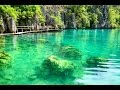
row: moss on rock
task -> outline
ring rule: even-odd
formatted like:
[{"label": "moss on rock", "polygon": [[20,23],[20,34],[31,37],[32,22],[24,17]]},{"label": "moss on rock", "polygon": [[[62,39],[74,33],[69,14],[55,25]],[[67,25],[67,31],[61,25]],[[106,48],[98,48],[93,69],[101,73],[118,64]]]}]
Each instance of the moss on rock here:
[{"label": "moss on rock", "polygon": [[73,72],[75,68],[74,64],[70,61],[65,60],[61,60],[57,58],[57,57],[52,55],[52,56],[49,57],[45,60],[44,61],[42,64],[42,71],[46,73],[43,73],[47,75],[50,74],[58,76],[68,76],[72,75]]},{"label": "moss on rock", "polygon": [[41,43],[47,43],[49,42],[45,39],[39,39],[38,41]]},{"label": "moss on rock", "polygon": [[0,47],[4,47],[5,43],[5,37],[1,36],[0,37]]},{"label": "moss on rock", "polygon": [[105,58],[97,57],[91,57],[87,59],[86,63],[89,64],[100,64],[101,62],[105,62],[107,60]]},{"label": "moss on rock", "polygon": [[65,46],[61,48],[60,51],[61,55],[64,55],[65,57],[77,59],[77,58],[81,58],[82,54],[79,50],[71,46]]},{"label": "moss on rock", "polygon": [[11,62],[11,57],[9,56],[10,55],[5,52],[0,52],[0,69],[4,68],[9,66]]}]

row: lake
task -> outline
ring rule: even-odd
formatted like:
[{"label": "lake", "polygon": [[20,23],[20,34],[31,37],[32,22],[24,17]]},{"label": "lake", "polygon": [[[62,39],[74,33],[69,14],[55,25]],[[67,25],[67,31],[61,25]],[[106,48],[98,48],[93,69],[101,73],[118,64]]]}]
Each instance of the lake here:
[{"label": "lake", "polygon": [[[8,85],[60,85],[120,85],[120,30],[108,29],[77,29],[79,30],[73,29],[67,29],[60,32],[56,32],[36,33],[31,33],[19,35],[10,35],[2,36],[2,41],[3,39],[4,43],[0,43],[0,50],[6,52],[11,56],[12,60],[11,67],[8,68],[0,71],[0,84],[3,85],[3,84]],[[42,78],[39,74],[41,73],[39,69],[40,69],[42,62],[48,57],[50,56],[53,55],[66,60],[73,62],[77,67],[77,68],[73,73],[73,77],[66,77],[65,79],[61,77],[57,77],[53,74],[49,74],[49,76]],[[66,46],[71,46],[78,50],[82,53],[82,57],[75,58],[76,56],[72,58],[68,56],[69,57],[67,57],[60,53],[60,48],[64,47]],[[97,65],[92,65],[90,66],[84,65],[85,61],[89,56],[94,56],[106,58],[107,61]]]}]

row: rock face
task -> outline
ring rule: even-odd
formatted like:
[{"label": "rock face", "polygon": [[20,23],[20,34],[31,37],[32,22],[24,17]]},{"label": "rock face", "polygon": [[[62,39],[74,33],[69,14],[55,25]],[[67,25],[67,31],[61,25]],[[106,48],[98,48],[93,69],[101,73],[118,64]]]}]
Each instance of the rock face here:
[{"label": "rock face", "polygon": [[49,13],[47,13],[46,16],[46,25],[54,25],[55,23],[54,19],[51,18]]},{"label": "rock face", "polygon": [[1,15],[0,20],[0,33],[3,33],[5,30],[4,22],[3,21],[3,17]]},{"label": "rock face", "polygon": [[8,26],[10,32],[16,32],[16,24],[13,18],[11,17],[10,16],[7,20]]},{"label": "rock face", "polygon": [[73,13],[70,15],[69,15],[66,13],[62,15],[62,17],[64,20],[65,28],[76,28],[76,27],[75,14]]},{"label": "rock face", "polygon": [[106,5],[102,5],[101,8],[102,16],[99,21],[101,22],[99,23],[97,28],[109,28],[108,17],[108,6]]}]

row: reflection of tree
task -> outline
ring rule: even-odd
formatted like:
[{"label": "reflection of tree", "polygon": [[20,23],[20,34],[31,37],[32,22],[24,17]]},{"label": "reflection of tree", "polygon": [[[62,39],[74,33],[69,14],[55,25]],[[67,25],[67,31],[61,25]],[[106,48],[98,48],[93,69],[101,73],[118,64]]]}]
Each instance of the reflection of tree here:
[{"label": "reflection of tree", "polygon": [[5,45],[5,37],[4,36],[0,36],[0,52],[2,50]]},{"label": "reflection of tree", "polygon": [[60,45],[63,38],[63,34],[61,33],[56,33],[55,36],[55,42],[58,44],[56,45]]},{"label": "reflection of tree", "polygon": [[116,37],[118,37],[117,33],[119,33],[117,31],[112,29],[109,33],[108,41],[107,44],[107,48],[108,46],[109,50],[112,50],[112,53],[114,49],[115,51],[116,45],[115,47],[116,43]]},{"label": "reflection of tree", "polygon": [[13,36],[13,48],[16,49],[17,49],[18,44],[17,41],[17,36],[15,36],[17,35]]}]

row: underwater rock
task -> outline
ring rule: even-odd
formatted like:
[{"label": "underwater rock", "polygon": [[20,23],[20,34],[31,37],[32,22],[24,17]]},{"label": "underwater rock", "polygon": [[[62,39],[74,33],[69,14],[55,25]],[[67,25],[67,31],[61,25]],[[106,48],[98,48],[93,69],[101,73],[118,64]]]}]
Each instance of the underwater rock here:
[{"label": "underwater rock", "polygon": [[0,37],[0,47],[4,47],[5,43],[5,37],[1,36]]},{"label": "underwater rock", "polygon": [[71,76],[75,68],[75,66],[71,61],[63,60],[58,59],[57,57],[52,55],[52,56],[49,57],[45,60],[44,61],[42,64],[42,71],[45,72],[46,75],[50,74],[60,76],[68,76],[66,75]]},{"label": "underwater rock", "polygon": [[47,43],[49,42],[45,39],[39,39],[38,41],[41,43]]},{"label": "underwater rock", "polygon": [[63,46],[60,50],[61,55],[64,55],[65,57],[77,59],[75,58],[81,58],[82,54],[79,50],[71,46]]},{"label": "underwater rock", "polygon": [[9,56],[10,55],[4,52],[0,52],[0,69],[10,66],[11,61],[11,57]]},{"label": "underwater rock", "polygon": [[10,75],[5,75],[7,76],[3,76],[4,79],[9,80],[13,79],[14,78]]},{"label": "underwater rock", "polygon": [[89,64],[100,64],[100,62],[105,62],[107,60],[105,58],[97,57],[91,57],[87,59],[86,63]]},{"label": "underwater rock", "polygon": [[37,75],[33,74],[34,75],[30,75],[28,78],[31,80],[35,80],[37,77]]}]

